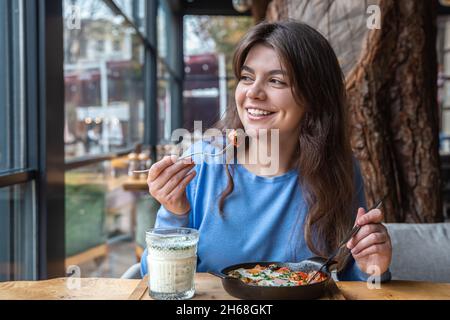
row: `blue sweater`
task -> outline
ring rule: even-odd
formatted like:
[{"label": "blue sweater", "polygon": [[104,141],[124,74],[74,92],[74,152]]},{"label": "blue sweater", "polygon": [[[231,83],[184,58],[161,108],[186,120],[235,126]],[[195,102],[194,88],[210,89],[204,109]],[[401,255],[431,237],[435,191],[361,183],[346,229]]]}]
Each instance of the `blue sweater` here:
[{"label": "blue sweater", "polygon": [[[223,161],[220,156],[203,161],[199,156],[194,156],[196,175],[186,188],[187,195],[191,208],[189,214],[182,216],[175,215],[161,206],[158,212],[155,227],[189,227],[199,230],[198,256],[197,271],[202,272],[210,270],[218,271],[229,265],[254,261],[299,261],[314,256],[307,246],[304,237],[303,226],[307,212],[307,207],[302,190],[298,182],[298,172],[294,169],[282,175],[273,177],[264,177],[255,175],[239,164],[233,165],[234,191],[225,199],[224,216],[220,216],[218,206],[218,198],[227,185],[226,166],[215,162]],[[340,280],[358,280],[365,281],[369,275],[362,272],[352,258],[348,265],[338,276]],[[366,207],[363,184],[358,162],[354,160],[357,207]],[[215,154],[219,149],[204,142],[195,143],[189,152],[201,150]],[[147,250],[141,258],[141,275],[147,274]],[[382,277],[383,282],[391,276],[387,271]],[[356,218],[356,207],[353,214]]]}]

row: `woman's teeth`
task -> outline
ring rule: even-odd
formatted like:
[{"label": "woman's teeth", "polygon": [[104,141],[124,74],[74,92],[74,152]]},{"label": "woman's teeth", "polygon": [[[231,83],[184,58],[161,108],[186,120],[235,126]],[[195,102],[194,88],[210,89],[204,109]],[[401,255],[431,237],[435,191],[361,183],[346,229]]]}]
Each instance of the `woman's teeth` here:
[{"label": "woman's teeth", "polygon": [[259,109],[250,108],[246,110],[250,115],[257,116],[263,116],[272,114],[274,112],[271,112]]}]

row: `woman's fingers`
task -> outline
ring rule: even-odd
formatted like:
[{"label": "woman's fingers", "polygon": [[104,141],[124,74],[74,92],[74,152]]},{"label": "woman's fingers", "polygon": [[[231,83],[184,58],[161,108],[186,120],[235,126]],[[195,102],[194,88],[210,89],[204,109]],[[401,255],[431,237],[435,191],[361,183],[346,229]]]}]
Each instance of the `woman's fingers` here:
[{"label": "woman's fingers", "polygon": [[152,181],[149,182],[150,185],[152,189],[157,190],[162,189],[168,182],[172,177],[180,171],[186,168],[192,168],[194,165],[194,163],[182,162],[185,160],[178,162],[177,162],[167,167],[161,172],[159,174],[157,178]]},{"label": "woman's fingers", "polygon": [[363,216],[365,213],[365,209],[361,207],[358,210],[354,225],[356,225],[359,218]]},{"label": "woman's fingers", "polygon": [[186,187],[189,183],[195,177],[196,173],[196,171],[192,171],[183,178],[180,182],[172,191],[169,195],[170,198],[172,198],[176,199],[180,197],[184,194]]},{"label": "woman's fingers", "polygon": [[371,233],[364,238],[359,241],[356,245],[351,251],[352,255],[357,255],[363,251],[371,246],[382,244],[388,241],[389,239],[386,233],[382,232],[374,232],[376,233]]},{"label": "woman's fingers", "polygon": [[164,185],[160,190],[161,194],[169,195],[177,185],[181,184],[180,183],[187,174],[194,166],[193,164],[186,167],[185,167],[172,176],[170,178]]},{"label": "woman's fingers", "polygon": [[350,239],[347,243],[347,248],[352,249],[363,239],[373,233],[387,233],[386,229],[381,223],[384,218],[383,212],[378,209],[373,209],[366,213],[365,212],[364,208],[359,208],[355,222],[355,224],[360,225],[361,227],[357,234]]},{"label": "woman's fingers", "polygon": [[171,167],[173,165],[178,165],[182,166],[183,164],[188,165],[186,164],[191,164],[193,163],[192,158],[188,158],[177,161],[178,157],[176,155],[172,155],[170,156],[166,156],[161,160],[152,165],[149,171],[147,181],[151,182],[157,179],[166,169]]},{"label": "woman's fingers", "polygon": [[354,259],[360,259],[372,254],[376,254],[388,252],[390,249],[390,244],[387,240],[386,242],[379,244],[372,245],[359,252],[358,254],[353,254]]},{"label": "woman's fingers", "polygon": [[382,233],[387,232],[387,230],[385,226],[381,224],[368,224],[361,227],[357,234],[352,237],[347,243],[347,248],[349,249],[353,249],[356,245],[359,242],[370,234],[373,233],[381,232]]},{"label": "woman's fingers", "polygon": [[[188,212],[190,205],[187,199],[185,191],[186,186],[192,179],[195,175],[187,173],[196,165],[190,157],[181,160],[176,156],[167,156],[152,166],[149,171],[147,182],[149,189],[149,193],[169,211],[175,214],[181,215]],[[173,191],[181,186],[183,185],[182,192],[174,194]]]},{"label": "woman's fingers", "polygon": [[155,180],[161,173],[163,171],[174,163],[176,158],[173,156],[166,156],[161,160],[152,165],[149,171],[148,175],[147,182],[151,182]]},{"label": "woman's fingers", "polygon": [[374,209],[356,218],[356,224],[360,225],[361,226],[371,223],[380,223],[382,222],[384,218],[384,214],[383,213],[380,209]]},{"label": "woman's fingers", "polygon": [[366,213],[363,208],[359,208],[357,216],[355,220],[355,225],[361,226],[360,230],[347,243],[347,248],[350,249],[353,257],[363,269],[364,272],[367,272],[365,268],[367,267],[368,260],[367,256],[376,255],[373,259],[370,258],[371,263],[378,263],[380,268],[386,270],[389,264],[389,258],[392,253],[391,241],[387,230],[385,226],[380,223],[384,220],[384,215],[382,211],[378,209],[373,209]]}]

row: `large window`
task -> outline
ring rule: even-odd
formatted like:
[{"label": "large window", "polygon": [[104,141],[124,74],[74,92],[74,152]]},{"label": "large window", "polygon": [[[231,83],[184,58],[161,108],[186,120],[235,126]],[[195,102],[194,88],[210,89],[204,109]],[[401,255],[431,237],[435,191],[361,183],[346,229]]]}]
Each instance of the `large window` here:
[{"label": "large window", "polygon": [[[64,5],[66,20],[64,32],[64,50],[65,108],[65,139],[66,159],[110,153],[132,147],[143,140],[144,128],[144,84],[143,71],[145,46],[131,23],[122,15],[115,13],[101,0],[65,0]],[[127,15],[132,15],[132,3],[128,1],[120,1]],[[69,23],[75,7],[79,20],[75,23]],[[142,2],[132,2],[138,5]]]},{"label": "large window", "polygon": [[37,278],[37,245],[35,195],[35,184],[30,168],[29,154],[26,144],[33,143],[27,139],[29,127],[26,98],[25,44],[24,1],[0,1],[0,145],[0,281],[33,279]]},{"label": "large window", "polygon": [[[132,243],[135,238],[135,222],[138,212],[135,195],[122,189],[122,183],[127,180],[127,155],[131,152],[149,152],[144,144],[155,144],[169,136],[172,104],[169,68],[166,60],[158,56],[157,36],[158,6],[165,1],[127,0],[63,0],[64,30],[64,65],[65,103],[64,139],[65,147],[65,265],[74,264],[80,266],[82,278],[91,275],[117,277],[128,266],[135,263],[134,246],[121,252],[120,262],[113,262],[115,253],[112,247],[122,242]],[[166,30],[161,30],[163,39],[167,37]],[[110,261],[102,259],[107,255]],[[89,261],[84,258],[89,256]]]},{"label": "large window", "polygon": [[25,167],[26,154],[25,149],[26,142],[25,138],[24,111],[24,49],[23,26],[23,16],[22,1],[2,1],[0,4],[0,73],[0,134],[2,138],[0,140],[0,172],[12,169],[21,169]]},{"label": "large window", "polygon": [[[157,145],[167,141],[180,116],[177,112],[181,103],[181,11],[175,12],[174,1],[120,0],[0,0],[0,281],[11,280],[42,279],[65,275],[64,263],[73,262],[73,256],[92,257],[97,262],[95,255],[118,239],[117,234],[131,230],[128,239],[134,240],[133,220],[128,218],[136,204],[135,195],[123,190],[123,181],[127,179],[128,154],[133,151],[151,152],[155,161]],[[134,248],[126,251],[135,263]],[[82,277],[88,275],[83,268]],[[112,259],[105,264],[112,265]]]}]

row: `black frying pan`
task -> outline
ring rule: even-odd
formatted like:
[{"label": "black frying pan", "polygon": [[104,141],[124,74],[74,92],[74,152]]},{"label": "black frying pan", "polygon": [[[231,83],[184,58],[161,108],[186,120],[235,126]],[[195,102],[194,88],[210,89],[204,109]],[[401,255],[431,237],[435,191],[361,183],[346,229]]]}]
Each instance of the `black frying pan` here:
[{"label": "black frying pan", "polygon": [[316,299],[322,297],[326,292],[327,286],[331,278],[331,274],[329,270],[330,266],[336,263],[336,261],[332,261],[321,270],[328,278],[321,282],[312,284],[288,287],[260,286],[247,284],[236,278],[227,275],[231,271],[240,268],[252,268],[258,264],[262,266],[267,266],[271,264],[275,264],[279,267],[287,267],[293,271],[300,271],[304,272],[317,271],[327,260],[319,257],[314,257],[297,263],[263,262],[255,262],[238,264],[226,267],[219,272],[208,271],[212,274],[221,278],[223,286],[227,293],[234,297],[242,299],[261,300],[297,300]]}]

